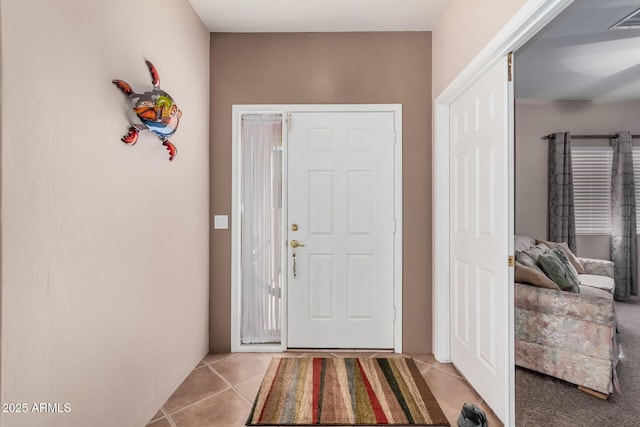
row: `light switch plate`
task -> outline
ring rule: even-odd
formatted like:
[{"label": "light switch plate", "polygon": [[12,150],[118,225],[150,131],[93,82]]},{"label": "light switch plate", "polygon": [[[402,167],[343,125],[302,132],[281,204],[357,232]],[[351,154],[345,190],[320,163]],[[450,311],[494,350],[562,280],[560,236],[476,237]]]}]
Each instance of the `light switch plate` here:
[{"label": "light switch plate", "polygon": [[228,229],[229,227],[228,215],[214,215],[214,229]]}]

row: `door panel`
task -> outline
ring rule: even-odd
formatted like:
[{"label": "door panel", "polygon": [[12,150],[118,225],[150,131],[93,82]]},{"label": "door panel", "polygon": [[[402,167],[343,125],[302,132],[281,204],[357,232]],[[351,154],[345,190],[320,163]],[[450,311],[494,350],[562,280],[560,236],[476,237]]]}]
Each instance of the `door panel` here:
[{"label": "door panel", "polygon": [[[305,245],[294,250],[289,244],[288,303],[288,348],[394,348],[394,114],[390,112],[366,112],[320,113],[292,113],[288,141],[288,242],[296,240]],[[293,252],[295,256],[295,277],[293,270]]]},{"label": "door panel", "polygon": [[452,225],[450,234],[451,306],[452,335],[451,340],[451,357],[453,362],[500,418],[504,420],[509,407],[509,337],[508,240],[509,230],[508,155],[509,141],[507,64],[505,59],[495,66],[452,105],[450,110],[451,124],[451,203]]},{"label": "door panel", "polygon": [[332,203],[334,199],[334,171],[324,171],[311,170],[307,172],[308,189],[306,194],[314,196],[307,198],[308,202],[308,217],[309,231],[311,235],[333,235],[334,225],[334,211]]}]

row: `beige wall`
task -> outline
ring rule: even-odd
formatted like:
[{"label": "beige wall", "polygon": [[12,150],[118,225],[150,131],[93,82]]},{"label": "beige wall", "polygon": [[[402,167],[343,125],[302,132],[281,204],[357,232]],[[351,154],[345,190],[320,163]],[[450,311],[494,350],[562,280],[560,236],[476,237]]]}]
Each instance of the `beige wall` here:
[{"label": "beige wall", "polygon": [[528,0],[487,0],[483,1],[467,0],[449,0],[445,9],[438,20],[433,30],[433,94],[434,100],[487,44]]},{"label": "beige wall", "polygon": [[[620,131],[628,130],[635,134],[640,133],[640,101],[597,102],[585,101],[536,101],[518,100],[516,104],[515,172],[516,178],[515,233],[538,237],[547,237],[547,166],[548,144],[539,137],[560,131],[570,131],[574,134],[614,134]],[[577,242],[579,256],[610,259],[610,236],[579,236]],[[574,140],[572,145],[608,145],[608,140],[596,141]]]},{"label": "beige wall", "polygon": [[3,254],[2,245],[2,231],[1,218],[3,210],[2,189],[2,159],[3,133],[3,92],[4,80],[2,77],[4,73],[3,35],[3,27],[2,23],[3,9],[3,2],[0,0],[0,402],[4,402],[2,389],[3,371],[2,366],[4,349],[2,348],[4,335],[3,328],[4,321],[2,307],[3,303],[2,294],[2,277],[4,276],[2,267],[3,263],[2,254]]},{"label": "beige wall", "polygon": [[[431,79],[431,34],[427,32],[365,33],[212,34],[211,39],[211,205],[213,214],[231,214],[231,104],[398,103],[403,104],[403,176],[404,190],[403,223],[404,227],[403,248],[404,295],[403,336],[404,350],[408,352],[431,352]],[[210,346],[212,350],[230,350],[230,264],[231,230],[213,230],[211,236],[211,273]]]},{"label": "beige wall", "polygon": [[[1,0],[2,62],[2,269],[2,402],[71,403],[70,414],[1,414],[1,426],[143,426],[208,350],[208,262],[209,161],[208,148],[209,35],[186,0],[113,0],[106,2],[71,0]],[[151,88],[144,58],[152,59],[160,73],[162,85],[176,100],[185,115],[173,140],[180,151],[172,164],[156,137],[144,133],[135,147],[127,147],[119,140],[129,127],[125,113],[131,106],[110,81],[115,78],[125,79],[140,92]]]}]

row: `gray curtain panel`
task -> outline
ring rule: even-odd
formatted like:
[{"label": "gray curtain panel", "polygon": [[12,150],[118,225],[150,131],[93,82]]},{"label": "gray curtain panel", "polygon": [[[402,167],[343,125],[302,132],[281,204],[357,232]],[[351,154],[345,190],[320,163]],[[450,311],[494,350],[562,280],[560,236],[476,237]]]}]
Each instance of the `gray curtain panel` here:
[{"label": "gray curtain panel", "polygon": [[622,132],[610,141],[613,151],[611,205],[612,215],[611,251],[614,268],[615,292],[614,296],[616,300],[628,300],[631,295],[638,296],[637,268],[636,206],[631,136],[630,132]]},{"label": "gray curtain panel", "polygon": [[569,132],[555,133],[549,140],[548,171],[548,237],[550,241],[561,242],[566,242],[573,253],[577,253],[574,202],[574,195],[571,153],[571,137]]}]

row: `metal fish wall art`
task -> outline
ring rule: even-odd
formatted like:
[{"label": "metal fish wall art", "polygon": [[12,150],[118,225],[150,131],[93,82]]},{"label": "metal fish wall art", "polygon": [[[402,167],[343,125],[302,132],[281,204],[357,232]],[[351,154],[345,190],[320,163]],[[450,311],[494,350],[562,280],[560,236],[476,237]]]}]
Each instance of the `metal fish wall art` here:
[{"label": "metal fish wall art", "polygon": [[134,104],[133,110],[141,123],[132,123],[127,134],[120,140],[129,145],[133,145],[137,142],[140,131],[149,130],[159,138],[169,153],[169,161],[173,160],[177,153],[175,145],[168,140],[176,132],[182,113],[171,96],[160,88],[160,77],[155,67],[148,59],[146,63],[151,75],[153,89],[141,94],[135,93],[129,84],[122,80],[117,79],[112,81]]}]

